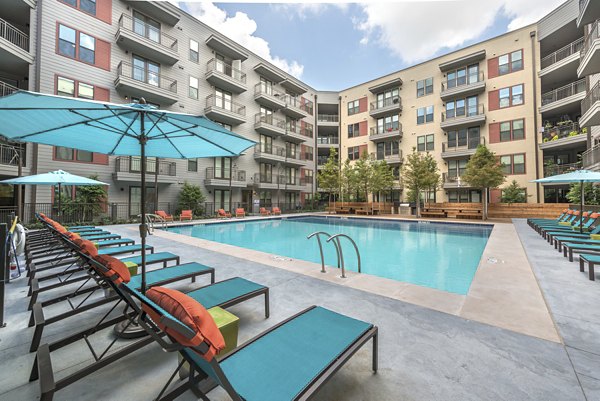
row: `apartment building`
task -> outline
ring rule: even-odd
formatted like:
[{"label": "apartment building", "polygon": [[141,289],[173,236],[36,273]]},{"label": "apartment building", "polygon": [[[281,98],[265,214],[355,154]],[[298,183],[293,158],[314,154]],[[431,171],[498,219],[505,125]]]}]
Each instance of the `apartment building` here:
[{"label": "apartment building", "polygon": [[[257,142],[256,146],[237,158],[180,160],[164,159],[148,161],[148,198],[153,202],[158,192],[158,203],[175,202],[184,182],[201,185],[207,198],[217,208],[229,209],[231,204],[244,203],[247,209],[277,203],[292,207],[312,197],[315,190],[315,119],[314,102],[316,91],[167,2],[99,0],[11,0],[0,5],[0,16],[3,25],[0,29],[0,75],[3,95],[20,88],[53,94],[121,103],[135,102],[142,98],[163,109],[194,114],[202,114],[233,131]],[[43,172],[60,168],[83,175],[97,175],[99,180],[112,184],[108,189],[109,202],[130,203],[130,215],[139,213],[140,185],[140,159],[133,157],[114,157],[66,148],[29,144],[23,151],[23,174]],[[55,195],[50,187],[27,188],[24,202],[39,203],[51,202]],[[9,154],[13,149],[4,145],[9,163],[3,163],[0,175],[9,177],[17,174],[16,159]],[[14,194],[6,192],[3,202],[12,205]],[[64,195],[75,196],[69,187]]]},{"label": "apartment building", "polygon": [[[206,116],[228,128],[257,142],[257,147],[234,159],[148,160],[148,199],[174,203],[184,182],[199,184],[214,207],[228,209],[230,203],[243,203],[249,208],[274,204],[298,205],[319,191],[316,178],[332,147],[338,151],[340,162],[357,159],[364,151],[391,164],[398,179],[385,201],[405,200],[399,173],[405,156],[414,149],[434,155],[442,175],[442,187],[429,194],[431,201],[480,202],[481,192],[460,179],[468,160],[480,143],[488,146],[505,165],[507,184],[514,179],[526,190],[529,202],[564,202],[568,186],[541,186],[529,182],[536,178],[555,174],[581,166],[600,169],[600,48],[600,2],[593,0],[570,0],[534,24],[338,92],[319,91],[293,77],[167,2],[118,0],[5,0],[0,3],[0,96],[22,89],[122,103],[136,102],[142,97],[161,108]],[[138,214],[140,160],[128,157],[113,157],[70,149],[31,144],[14,147],[0,144],[0,178],[39,173],[60,168],[109,182],[109,201],[130,204],[130,214]],[[55,194],[50,188],[28,188],[23,197],[26,203],[51,202]],[[14,205],[15,197],[11,187],[0,188],[0,206]],[[501,200],[502,188],[490,191],[491,202]]]}]

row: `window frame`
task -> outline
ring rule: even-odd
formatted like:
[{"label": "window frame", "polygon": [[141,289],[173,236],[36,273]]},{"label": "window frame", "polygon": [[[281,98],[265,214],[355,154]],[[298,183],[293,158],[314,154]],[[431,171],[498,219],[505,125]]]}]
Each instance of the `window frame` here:
[{"label": "window frame", "polygon": [[[199,80],[198,78],[191,75],[189,75],[188,86],[188,95],[191,99],[198,100],[199,96]],[[196,86],[195,87],[192,85],[193,81],[194,79],[195,81]],[[193,90],[195,90],[195,94],[194,95]]]},{"label": "window frame", "polygon": [[[499,156],[499,163],[504,164],[504,175],[523,175],[527,173],[526,164],[526,153],[517,153],[515,154],[503,155]],[[517,165],[522,166],[522,171],[515,172],[515,157],[522,157],[522,163],[518,163]],[[510,161],[510,163],[503,163],[501,159],[507,159],[507,157]]]},{"label": "window frame", "polygon": [[[98,18],[97,14],[98,8],[97,0],[59,0],[59,2],[91,16]],[[81,6],[82,1],[86,1],[90,2],[94,4],[94,8],[93,12],[91,12],[85,9]]]},{"label": "window frame", "polygon": [[357,100],[349,101],[347,104],[347,114],[348,116],[360,113],[360,99],[355,99]]},{"label": "window frame", "polygon": [[351,146],[353,147],[348,147],[348,159],[352,161],[361,159],[360,158],[360,146]]},{"label": "window frame", "polygon": [[360,123],[355,123],[351,124],[348,124],[348,138],[355,138],[360,136]]},{"label": "window frame", "polygon": [[[521,106],[525,104],[525,86],[524,82],[519,84],[514,85],[507,87],[498,89],[498,108],[501,109],[512,107]],[[516,103],[515,101],[515,96],[520,96],[520,102]],[[513,90],[520,87],[520,91],[515,95]],[[501,94],[506,91],[507,95],[505,97]],[[503,99],[508,102],[503,103]]]},{"label": "window frame", "polygon": [[[519,49],[514,51],[498,56],[498,75],[500,76],[509,74],[515,72],[524,70],[524,53],[523,49]],[[514,68],[516,62],[520,62],[520,67]],[[513,58],[517,53],[521,55],[516,60]],[[507,62],[502,62],[500,61],[505,58]],[[506,68],[503,70],[504,65]]]},{"label": "window frame", "polygon": [[[191,38],[189,39],[188,56],[189,61],[196,62],[194,63],[199,63],[199,42]],[[195,47],[196,49],[195,51],[193,48],[193,43],[197,44],[196,45]]]},{"label": "window frame", "polygon": [[[523,140],[526,138],[525,129],[525,118],[516,119],[507,121],[503,121],[499,123],[499,142],[503,143],[506,142],[510,142],[514,141]],[[515,123],[519,122],[523,123],[522,124],[522,128],[515,129]],[[515,131],[522,131],[521,137],[515,137]],[[502,130],[502,125],[508,125],[509,130]],[[503,132],[508,134],[508,139],[503,139]]]}]

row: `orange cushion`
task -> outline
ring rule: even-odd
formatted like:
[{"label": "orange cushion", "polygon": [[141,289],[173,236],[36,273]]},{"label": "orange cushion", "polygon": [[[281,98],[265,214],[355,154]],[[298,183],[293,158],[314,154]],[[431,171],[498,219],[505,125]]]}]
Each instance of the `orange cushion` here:
[{"label": "orange cushion", "polygon": [[599,213],[595,212],[591,214],[590,217],[590,218],[597,219],[600,215]]},{"label": "orange cushion", "polygon": [[588,212],[584,212],[583,215],[583,217],[588,217]]},{"label": "orange cushion", "polygon": [[186,325],[196,333],[190,340],[175,330],[168,328],[160,323],[160,317],[150,308],[143,305],[144,310],[160,328],[179,343],[184,346],[192,347],[197,346],[204,342],[210,347],[205,354],[201,355],[205,360],[210,361],[225,347],[225,341],[215,322],[212,317],[204,307],[198,302],[184,293],[175,290],[162,287],[154,287],[146,291],[146,296],[170,314],[181,322]]},{"label": "orange cushion", "polygon": [[85,254],[90,256],[94,256],[98,254],[98,252],[96,246],[90,241],[82,239],[77,239],[73,241],[76,245],[80,247],[80,251]]},{"label": "orange cushion", "polygon": [[240,208],[238,208],[237,210],[236,208],[236,213],[239,214],[240,214],[244,213],[244,209]]},{"label": "orange cushion", "polygon": [[100,263],[108,269],[106,272],[102,272],[106,277],[110,278],[114,276],[118,276],[114,280],[115,284],[127,283],[131,280],[131,275],[126,265],[120,260],[116,258],[109,255],[103,255],[99,254],[94,256],[93,255],[93,259]]},{"label": "orange cushion", "polygon": [[81,238],[79,234],[75,233],[73,233],[68,231],[64,233],[66,237],[73,241]]}]

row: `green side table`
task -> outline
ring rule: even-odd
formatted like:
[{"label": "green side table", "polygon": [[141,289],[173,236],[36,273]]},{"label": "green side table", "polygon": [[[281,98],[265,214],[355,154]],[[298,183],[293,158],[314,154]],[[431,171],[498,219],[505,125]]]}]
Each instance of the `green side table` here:
[{"label": "green side table", "polygon": [[138,266],[136,263],[130,262],[124,262],[125,266],[127,267],[129,271],[131,276],[133,276],[138,275]]}]

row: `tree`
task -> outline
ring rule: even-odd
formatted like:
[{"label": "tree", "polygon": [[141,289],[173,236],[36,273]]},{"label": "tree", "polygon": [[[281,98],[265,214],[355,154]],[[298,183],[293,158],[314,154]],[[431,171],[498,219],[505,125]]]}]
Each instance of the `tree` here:
[{"label": "tree", "polygon": [[346,159],[341,169],[340,180],[340,186],[341,194],[349,197],[350,195],[355,193],[357,186],[357,179],[355,171],[349,159]]},{"label": "tree", "polygon": [[503,170],[503,165],[499,163],[494,153],[489,150],[485,145],[479,145],[474,155],[467,162],[465,174],[461,175],[463,180],[473,187],[482,190],[482,199],[483,219],[487,220],[487,193],[490,188],[495,188],[504,183],[506,179]]},{"label": "tree", "polygon": [[339,193],[340,185],[340,166],[335,148],[331,148],[329,157],[322,170],[320,170],[317,177],[318,185],[321,189],[329,193],[329,206],[331,206],[332,196],[334,194]]},{"label": "tree", "polygon": [[436,162],[430,153],[417,152],[414,147],[412,153],[407,157],[402,169],[402,177],[404,186],[408,191],[409,201],[415,201],[417,209],[417,217],[420,217],[420,194],[422,190],[428,190],[432,188],[437,188],[440,178],[439,170]]},{"label": "tree", "polygon": [[374,194],[379,193],[385,191],[389,191],[393,186],[395,179],[392,167],[387,164],[384,160],[372,160],[372,168],[371,189]]},{"label": "tree", "polygon": [[502,197],[501,202],[511,204],[516,203],[525,203],[527,197],[525,192],[525,188],[519,186],[516,180],[513,180],[511,184],[507,187],[503,189],[502,193]]},{"label": "tree", "polygon": [[[101,213],[103,209],[103,205],[106,201],[107,197],[107,193],[103,185],[93,185],[89,186],[78,186],[76,192],[75,200],[66,199],[66,205],[72,204],[74,208],[79,208],[79,210],[72,210],[72,213],[79,214],[78,219],[76,220],[85,221],[93,221],[95,217]],[[93,175],[87,178],[98,180],[98,175]],[[65,201],[65,199],[61,197],[61,203]],[[65,196],[62,193],[61,196]]]},{"label": "tree", "polygon": [[201,190],[200,186],[195,185],[185,182],[179,194],[179,210],[192,210],[193,215],[202,215],[204,210],[203,209],[203,204],[205,201],[205,197]]},{"label": "tree", "polygon": [[[600,204],[600,187],[595,186],[591,183],[584,183],[584,198],[585,204],[590,205],[596,205]],[[581,183],[572,183],[566,196],[569,202],[575,204],[581,204]]]},{"label": "tree", "polygon": [[360,159],[355,162],[353,167],[354,171],[356,185],[356,189],[357,193],[364,196],[366,201],[368,202],[368,196],[371,191],[372,187],[373,170],[371,161],[367,152],[366,151],[361,154]]}]

